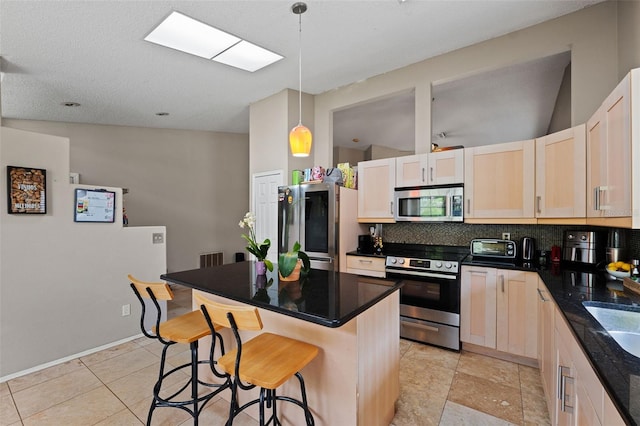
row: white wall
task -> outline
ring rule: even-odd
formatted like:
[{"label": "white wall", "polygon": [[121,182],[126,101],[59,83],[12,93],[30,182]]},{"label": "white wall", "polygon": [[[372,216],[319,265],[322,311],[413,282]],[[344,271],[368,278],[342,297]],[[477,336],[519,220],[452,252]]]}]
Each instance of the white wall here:
[{"label": "white wall", "polygon": [[[73,223],[74,186],[69,184],[69,139],[1,127],[0,137],[0,188],[7,188],[6,165],[46,168],[47,178],[47,215],[8,215],[7,198],[1,197],[0,216],[0,378],[100,346],[139,334],[140,309],[126,277],[129,272],[144,280],[157,280],[166,269],[166,245],[152,243],[152,232],[165,232],[164,226],[123,228],[121,211],[113,224]],[[122,317],[121,311],[123,304],[131,304],[131,316]],[[116,191],[118,212],[123,192],[118,188],[108,188]]]},{"label": "white wall", "polygon": [[285,178],[285,184],[291,183],[291,171],[295,169],[302,169],[311,167],[315,165],[326,165],[313,162],[315,145],[314,112],[314,97],[303,92],[302,101],[302,110],[303,124],[310,129],[314,137],[311,155],[305,158],[295,158],[290,153],[288,137],[291,129],[299,123],[298,91],[286,89],[278,93],[250,105],[250,164],[249,168],[251,174],[275,170],[283,170]]},{"label": "white wall", "polygon": [[314,164],[328,164],[332,160],[332,111],[348,106],[415,88],[416,108],[416,154],[430,151],[431,131],[431,84],[476,73],[506,66],[565,51],[570,47],[572,52],[572,125],[585,122],[619,81],[617,38],[617,3],[608,1],[580,11],[481,43],[461,49],[319,95],[315,99],[315,135]]},{"label": "white wall", "polygon": [[199,267],[198,258],[201,253],[223,251],[225,263],[234,262],[234,252],[244,251],[245,246],[238,223],[249,207],[249,150],[248,135],[212,132],[97,125],[8,119],[3,120],[4,126],[70,138],[70,171],[80,173],[81,183],[129,188],[129,193],[124,198],[130,226],[167,226],[167,264],[169,272]]},{"label": "white wall", "polygon": [[618,44],[619,66],[619,78],[621,81],[631,68],[640,68],[640,1],[636,0],[617,1],[618,9]]}]

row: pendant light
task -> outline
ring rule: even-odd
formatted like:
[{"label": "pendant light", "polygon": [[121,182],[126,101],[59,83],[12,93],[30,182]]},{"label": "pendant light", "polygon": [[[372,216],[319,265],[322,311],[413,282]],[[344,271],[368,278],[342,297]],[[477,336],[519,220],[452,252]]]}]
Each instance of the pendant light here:
[{"label": "pendant light", "polygon": [[308,157],[311,151],[312,139],[312,135],[310,130],[302,124],[302,64],[301,55],[302,51],[301,24],[301,16],[307,9],[307,5],[303,2],[298,2],[292,5],[292,13],[299,15],[299,123],[290,131],[289,138],[290,147],[292,155],[296,157]]}]

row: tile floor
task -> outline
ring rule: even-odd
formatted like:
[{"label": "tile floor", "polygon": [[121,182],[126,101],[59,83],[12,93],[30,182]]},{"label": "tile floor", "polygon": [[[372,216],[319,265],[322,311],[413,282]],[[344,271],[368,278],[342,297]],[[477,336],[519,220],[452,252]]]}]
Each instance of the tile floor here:
[{"label": "tile floor", "polygon": [[[400,368],[401,392],[392,426],[441,425],[548,425],[549,420],[539,373],[536,369],[463,351],[458,353],[403,340],[400,345],[401,355]],[[160,344],[145,338],[140,338],[126,343],[0,384],[0,425],[83,425],[139,425],[144,423],[150,402],[150,393],[159,368]],[[162,408],[154,412],[153,425],[192,425],[192,419],[183,410]],[[200,418],[200,423],[207,425],[223,425],[227,408],[227,402],[218,397],[209,403]],[[170,307],[170,316],[191,310],[190,291],[175,290],[176,299]],[[168,355],[168,362],[173,365],[184,363],[188,358],[187,348],[177,344]],[[243,414],[235,424],[241,426],[258,424],[252,419]]]}]

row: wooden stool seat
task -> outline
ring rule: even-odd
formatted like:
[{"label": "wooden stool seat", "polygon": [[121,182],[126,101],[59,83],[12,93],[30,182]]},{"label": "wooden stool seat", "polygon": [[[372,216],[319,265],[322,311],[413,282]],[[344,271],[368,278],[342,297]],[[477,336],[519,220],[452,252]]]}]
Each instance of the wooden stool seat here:
[{"label": "wooden stool seat", "polygon": [[[267,389],[276,389],[301,370],[318,355],[318,348],[313,345],[294,339],[266,332],[248,341],[243,343],[240,364],[240,379],[251,384]],[[226,372],[231,375],[235,375],[235,365],[237,348],[228,352],[218,360],[218,365]]]},{"label": "wooden stool seat", "polygon": [[[314,419],[308,406],[304,382],[300,371],[318,355],[319,348],[311,344],[287,337],[267,332],[261,334],[245,342],[240,337],[239,330],[257,331],[263,328],[258,309],[250,306],[227,305],[212,301],[196,293],[195,298],[200,306],[210,328],[214,329],[214,324],[230,328],[235,338],[237,348],[218,358],[217,365],[233,378],[231,385],[232,395],[227,426],[231,426],[235,417],[246,408],[257,403],[259,407],[259,425],[280,425],[277,414],[277,401],[289,402],[297,405],[304,410],[305,421],[308,426],[314,426]],[[301,395],[300,400],[287,396],[277,395],[276,389],[294,376],[299,380]],[[260,387],[260,397],[239,406],[238,401],[238,390],[247,390]],[[265,406],[271,408],[272,413],[269,420],[265,422]]]},{"label": "wooden stool seat", "polygon": [[[163,300],[169,301],[173,299],[173,293],[169,285],[163,282],[147,282],[139,280],[129,275],[131,287],[141,304],[142,308],[140,324],[142,333],[147,337],[157,340],[164,345],[160,361],[160,369],[158,379],[153,389],[153,400],[147,418],[147,425],[151,424],[152,415],[156,407],[169,407],[178,408],[188,412],[194,419],[194,426],[198,425],[199,415],[206,403],[223,390],[231,387],[230,375],[216,371],[213,358],[216,341],[220,342],[221,352],[224,356],[224,348],[221,336],[217,332],[218,326],[211,326],[201,310],[192,311],[161,323],[162,310],[158,301]],[[178,366],[165,372],[167,350],[174,344],[189,344],[191,361]],[[161,396],[163,379],[177,372],[183,377],[187,377],[188,381],[173,394]],[[221,384],[204,382],[198,379],[198,368],[199,364],[206,364],[210,366],[213,374],[225,381]],[[198,360],[198,341],[205,336],[212,336],[212,340],[208,360]],[[148,307],[144,299],[150,299],[155,309],[155,324],[150,331],[145,328],[145,318]],[[190,391],[190,399],[185,399],[179,394],[188,387]],[[204,393],[199,392],[198,385],[204,386],[211,389]],[[181,372],[187,369],[190,373],[188,377]]]},{"label": "wooden stool seat", "polygon": [[[166,340],[184,344],[189,344],[206,336],[211,335],[211,331],[202,312],[198,310],[190,312],[168,320],[160,324],[159,331],[159,335]],[[155,325],[152,330],[156,334],[158,331]],[[222,328],[217,326],[216,329]]]}]

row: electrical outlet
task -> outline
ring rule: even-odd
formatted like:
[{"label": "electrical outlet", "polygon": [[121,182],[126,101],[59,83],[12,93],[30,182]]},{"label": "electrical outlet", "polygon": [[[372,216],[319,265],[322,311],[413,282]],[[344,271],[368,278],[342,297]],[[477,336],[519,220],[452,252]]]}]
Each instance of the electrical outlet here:
[{"label": "electrical outlet", "polygon": [[130,311],[130,304],[124,304],[126,305],[122,305],[122,316],[129,316],[131,312]]},{"label": "electrical outlet", "polygon": [[152,240],[153,244],[163,244],[164,242],[164,234],[162,233],[153,233],[152,236]]},{"label": "electrical outlet", "polygon": [[507,232],[503,232],[502,235],[502,239],[505,240],[510,240],[510,233]]}]

